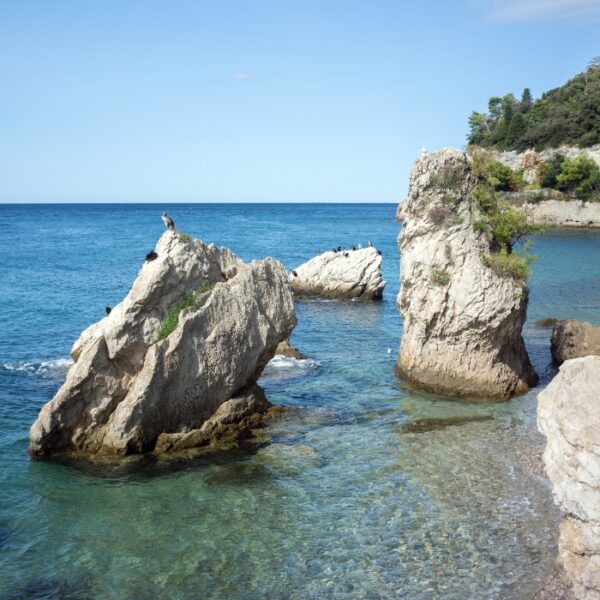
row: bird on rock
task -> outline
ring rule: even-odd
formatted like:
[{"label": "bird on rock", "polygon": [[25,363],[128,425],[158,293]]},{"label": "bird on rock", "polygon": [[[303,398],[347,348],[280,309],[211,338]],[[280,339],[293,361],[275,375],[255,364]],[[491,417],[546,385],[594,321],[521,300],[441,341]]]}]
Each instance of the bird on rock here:
[{"label": "bird on rock", "polygon": [[166,213],[168,212],[163,212],[161,217],[164,223],[168,230],[174,230],[174,222],[172,218]]}]

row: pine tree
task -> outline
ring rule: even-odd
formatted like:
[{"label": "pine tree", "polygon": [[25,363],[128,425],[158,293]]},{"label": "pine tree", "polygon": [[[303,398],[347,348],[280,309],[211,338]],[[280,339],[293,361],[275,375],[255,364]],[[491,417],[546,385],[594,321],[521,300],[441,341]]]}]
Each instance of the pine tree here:
[{"label": "pine tree", "polygon": [[531,92],[529,88],[525,88],[523,91],[520,103],[519,104],[519,108],[521,112],[525,113],[529,111],[531,107],[533,102]]}]

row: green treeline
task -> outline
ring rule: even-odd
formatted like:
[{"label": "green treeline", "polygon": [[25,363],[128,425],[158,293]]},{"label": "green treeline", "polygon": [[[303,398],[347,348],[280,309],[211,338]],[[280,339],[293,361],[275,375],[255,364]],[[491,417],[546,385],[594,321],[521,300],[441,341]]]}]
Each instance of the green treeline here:
[{"label": "green treeline", "polygon": [[513,94],[489,98],[487,113],[473,112],[469,119],[469,129],[468,140],[469,144],[506,150],[523,151],[530,148],[534,148],[539,151],[547,148],[555,148],[564,145],[587,147],[600,143],[600,56],[591,61],[586,71],[576,76],[562,86],[545,93],[538,99],[534,101],[528,87],[524,90],[519,101]]}]

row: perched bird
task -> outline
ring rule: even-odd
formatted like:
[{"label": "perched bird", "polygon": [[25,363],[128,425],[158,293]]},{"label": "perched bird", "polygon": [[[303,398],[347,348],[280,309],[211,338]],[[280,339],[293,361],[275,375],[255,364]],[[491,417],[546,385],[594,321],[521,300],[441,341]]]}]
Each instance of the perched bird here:
[{"label": "perched bird", "polygon": [[356,246],[354,245],[352,245],[352,250],[355,251],[356,250]]},{"label": "perched bird", "polygon": [[337,249],[338,252],[341,252],[342,251],[342,247],[340,246],[338,246]]},{"label": "perched bird", "polygon": [[161,217],[164,223],[168,230],[174,230],[174,222],[170,216],[165,212],[163,212]]},{"label": "perched bird", "polygon": [[298,277],[298,275],[296,271],[294,270],[292,270],[292,273],[294,277]]},{"label": "perched bird", "polygon": [[317,249],[317,255],[320,255],[321,253],[320,249]]},{"label": "perched bird", "polygon": [[359,250],[362,249],[362,244],[360,243],[358,243],[358,248]]},{"label": "perched bird", "polygon": [[380,255],[381,257],[382,254],[381,250],[377,250],[379,256]]},{"label": "perched bird", "polygon": [[145,260],[148,262],[155,260],[157,257],[158,259],[158,255],[155,251],[151,251],[146,255]]},{"label": "perched bird", "polygon": [[336,253],[338,250],[336,248],[332,248],[332,252]]},{"label": "perched bird", "polygon": [[349,253],[347,252],[345,252],[344,255],[344,257],[349,257]]},{"label": "perched bird", "polygon": [[106,315],[109,315],[111,313],[112,309],[109,305],[106,305],[105,308]]},{"label": "perched bird", "polygon": [[371,240],[368,240],[368,247],[372,247],[373,245]]}]

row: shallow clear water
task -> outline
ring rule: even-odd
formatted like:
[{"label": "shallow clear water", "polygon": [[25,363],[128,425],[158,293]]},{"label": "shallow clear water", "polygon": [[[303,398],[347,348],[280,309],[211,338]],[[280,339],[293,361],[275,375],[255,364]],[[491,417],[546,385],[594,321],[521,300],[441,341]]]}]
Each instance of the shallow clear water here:
[{"label": "shallow clear water", "polygon": [[[393,205],[172,205],[168,209],[183,232],[233,248],[244,260],[273,255],[292,268],[322,249],[372,240],[383,252],[387,286],[382,304],[299,302],[293,342],[313,360],[306,362],[279,360],[271,365],[262,381],[271,401],[293,409],[266,430],[271,445],[250,446],[184,460],[130,460],[119,465],[31,462],[26,455],[28,429],[43,404],[52,397],[64,377],[70,346],[83,328],[103,316],[104,304],[116,304],[128,290],[146,254],[162,231],[161,206],[2,206],[0,222],[0,598],[457,598],[529,598],[550,570],[554,558],[557,517],[546,482],[531,470],[542,443],[535,429],[535,395],[550,379],[549,329],[537,329],[529,323],[546,316],[581,318],[600,324],[600,232],[551,232],[534,242],[539,258],[531,281],[530,318],[525,331],[528,349],[542,380],[539,387],[523,397],[502,404],[468,404],[452,402],[404,389],[392,373],[403,324],[394,303],[398,288],[397,224]],[[486,419],[420,433],[402,427],[418,417],[481,416]]]}]

